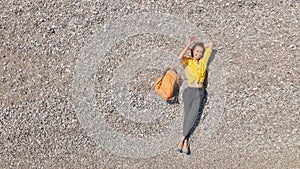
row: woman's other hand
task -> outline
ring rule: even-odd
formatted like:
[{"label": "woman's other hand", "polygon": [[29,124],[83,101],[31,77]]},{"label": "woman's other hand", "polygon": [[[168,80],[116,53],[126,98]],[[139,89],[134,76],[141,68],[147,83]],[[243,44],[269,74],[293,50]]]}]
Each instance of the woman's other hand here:
[{"label": "woman's other hand", "polygon": [[213,44],[214,43],[210,42],[204,45],[206,49],[207,48],[213,48]]},{"label": "woman's other hand", "polygon": [[188,45],[189,47],[194,43],[196,36],[191,36],[193,37],[190,37]]}]

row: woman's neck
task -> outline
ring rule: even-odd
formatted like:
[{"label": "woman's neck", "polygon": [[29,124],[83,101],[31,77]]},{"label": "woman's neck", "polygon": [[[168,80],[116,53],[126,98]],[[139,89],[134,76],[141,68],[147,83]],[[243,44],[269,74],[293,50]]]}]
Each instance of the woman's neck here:
[{"label": "woman's neck", "polygon": [[196,63],[199,63],[199,60],[201,59],[197,59],[193,58]]}]

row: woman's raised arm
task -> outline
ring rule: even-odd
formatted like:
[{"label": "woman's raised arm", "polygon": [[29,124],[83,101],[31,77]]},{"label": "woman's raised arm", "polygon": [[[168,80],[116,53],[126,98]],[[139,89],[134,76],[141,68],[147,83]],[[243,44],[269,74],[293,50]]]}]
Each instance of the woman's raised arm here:
[{"label": "woman's raised arm", "polygon": [[178,56],[178,57],[180,60],[183,59],[183,58],[185,54],[188,50],[189,49],[191,44],[194,42],[195,38],[195,36],[193,36],[189,39],[189,43],[188,44],[182,51]]}]

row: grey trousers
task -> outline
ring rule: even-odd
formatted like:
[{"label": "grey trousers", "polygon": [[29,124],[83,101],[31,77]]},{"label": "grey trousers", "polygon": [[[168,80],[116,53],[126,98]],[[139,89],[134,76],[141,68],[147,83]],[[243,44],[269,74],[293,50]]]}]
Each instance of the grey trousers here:
[{"label": "grey trousers", "polygon": [[204,88],[198,88],[186,87],[188,88],[184,89],[182,97],[183,97],[184,109],[184,113],[183,132],[183,137],[184,135],[187,139],[190,136],[192,129],[195,123],[195,121],[200,112],[204,95]]}]

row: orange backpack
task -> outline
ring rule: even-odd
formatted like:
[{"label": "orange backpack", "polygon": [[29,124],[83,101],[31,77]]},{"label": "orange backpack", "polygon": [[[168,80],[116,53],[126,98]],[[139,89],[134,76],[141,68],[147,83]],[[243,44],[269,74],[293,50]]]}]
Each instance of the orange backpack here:
[{"label": "orange backpack", "polygon": [[155,82],[153,86],[154,89],[157,95],[163,99],[167,101],[170,101],[174,95],[179,86],[179,76],[177,72],[173,67],[170,66],[164,71],[163,75],[158,78]]}]

